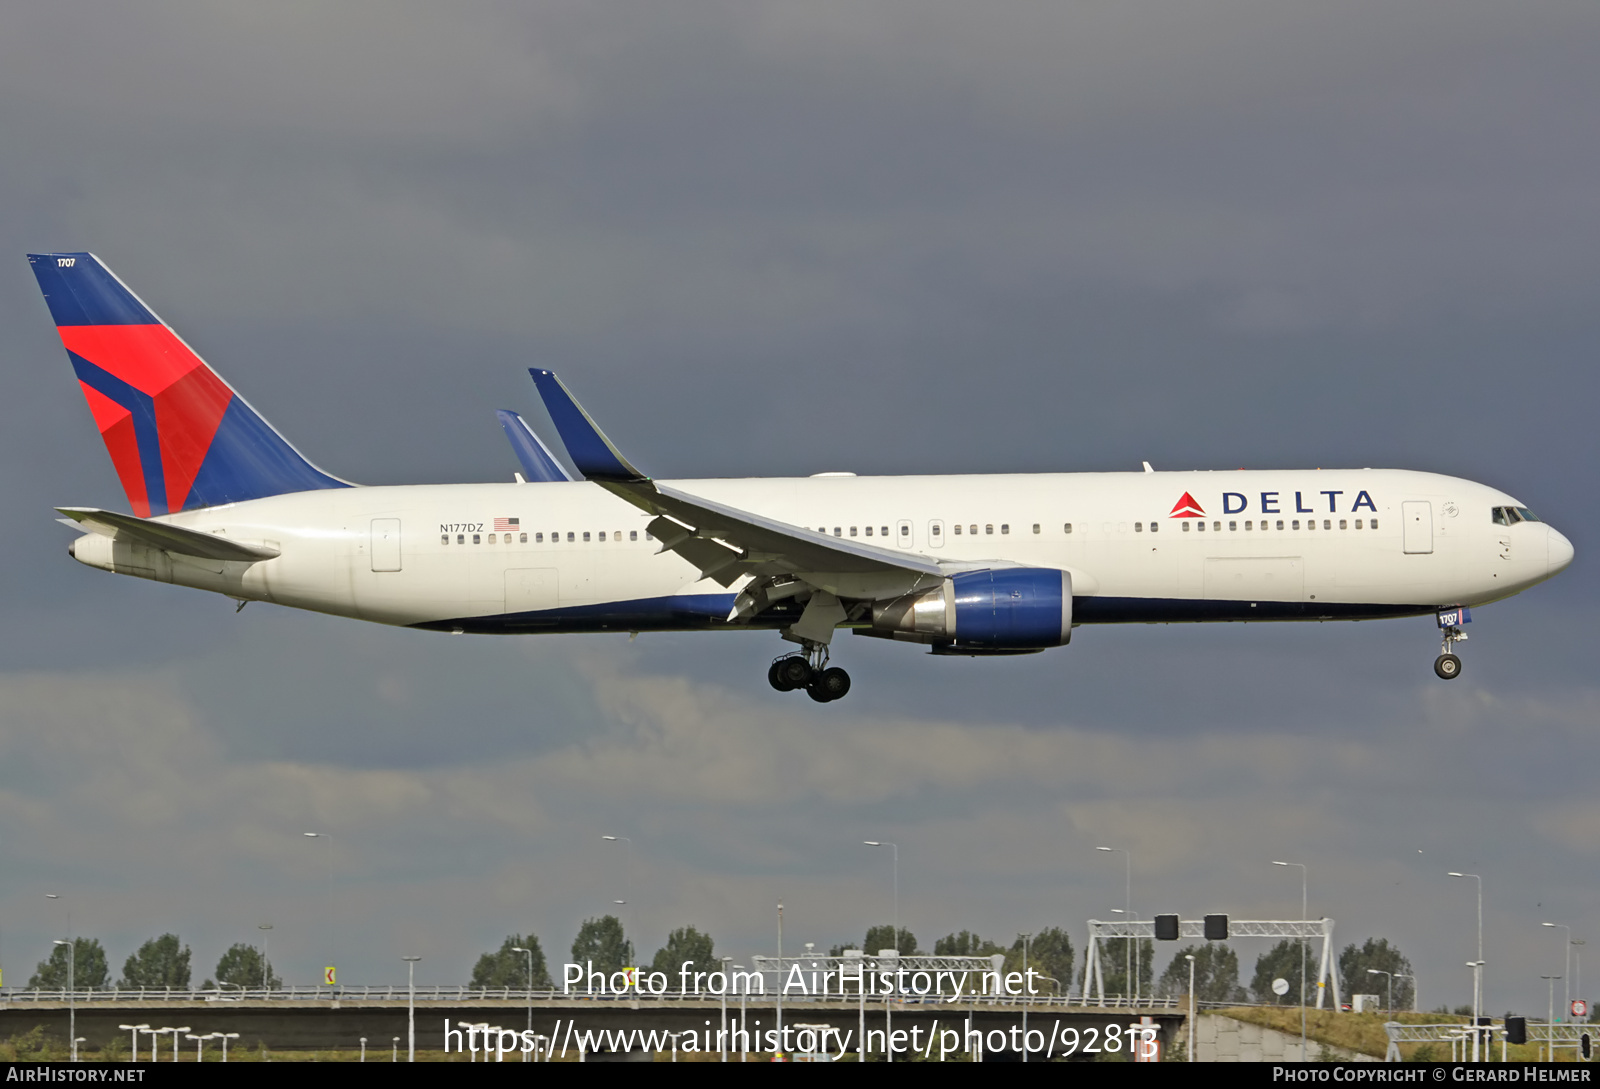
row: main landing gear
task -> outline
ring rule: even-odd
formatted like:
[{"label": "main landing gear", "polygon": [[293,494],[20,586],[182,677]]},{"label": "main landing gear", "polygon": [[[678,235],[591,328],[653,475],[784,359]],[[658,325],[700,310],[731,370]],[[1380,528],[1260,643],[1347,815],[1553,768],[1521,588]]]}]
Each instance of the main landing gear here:
[{"label": "main landing gear", "polygon": [[1462,664],[1460,659],[1453,651],[1453,643],[1460,641],[1465,641],[1469,638],[1462,630],[1460,624],[1470,621],[1470,614],[1465,608],[1446,612],[1441,612],[1438,617],[1442,640],[1441,653],[1434,663],[1434,671],[1439,678],[1447,680],[1454,679],[1460,675]]},{"label": "main landing gear", "polygon": [[851,685],[849,674],[842,668],[828,666],[828,648],[821,644],[807,643],[803,652],[777,657],[769,667],[768,678],[773,688],[780,692],[804,689],[813,700],[819,703],[827,703],[841,698],[848,693]]}]

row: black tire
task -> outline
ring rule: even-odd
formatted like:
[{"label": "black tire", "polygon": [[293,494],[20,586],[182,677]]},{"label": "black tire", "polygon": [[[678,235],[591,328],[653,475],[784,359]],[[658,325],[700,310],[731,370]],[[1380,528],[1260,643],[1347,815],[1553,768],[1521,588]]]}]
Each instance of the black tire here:
[{"label": "black tire", "polygon": [[783,677],[780,669],[782,659],[773,662],[769,668],[768,679],[771,687],[780,692],[790,691],[791,687]]},{"label": "black tire", "polygon": [[1447,680],[1455,679],[1461,672],[1462,664],[1458,656],[1448,653],[1439,656],[1434,663],[1434,671],[1439,678]]},{"label": "black tire", "polygon": [[797,655],[779,659],[774,666],[775,673],[783,682],[786,690],[793,690],[808,686],[813,678],[813,672],[804,658]]},{"label": "black tire", "polygon": [[816,676],[808,690],[818,702],[830,702],[841,698],[849,692],[851,683],[848,673],[840,667],[830,667]]}]

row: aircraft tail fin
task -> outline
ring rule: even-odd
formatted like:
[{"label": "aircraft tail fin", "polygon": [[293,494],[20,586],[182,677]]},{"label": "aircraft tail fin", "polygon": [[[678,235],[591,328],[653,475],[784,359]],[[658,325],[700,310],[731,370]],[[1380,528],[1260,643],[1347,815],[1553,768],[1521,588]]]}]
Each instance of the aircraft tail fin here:
[{"label": "aircraft tail fin", "polygon": [[557,376],[548,370],[530,369],[530,374],[555,427],[575,466],[583,477],[592,481],[642,481],[648,479],[629,463],[576,401]]},{"label": "aircraft tail fin", "polygon": [[311,464],[90,252],[29,254],[29,260],[133,511],[143,517],[299,491],[351,486]]},{"label": "aircraft tail fin", "polygon": [[572,481],[573,477],[555,458],[549,449],[518,413],[508,410],[497,410],[496,415],[522,466],[528,481],[534,482]]}]

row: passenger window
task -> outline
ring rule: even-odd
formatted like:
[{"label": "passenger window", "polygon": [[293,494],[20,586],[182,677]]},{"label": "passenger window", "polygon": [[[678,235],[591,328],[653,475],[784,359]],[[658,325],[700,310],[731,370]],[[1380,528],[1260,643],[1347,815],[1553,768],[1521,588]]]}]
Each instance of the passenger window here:
[{"label": "passenger window", "polygon": [[880,536],[884,537],[888,537],[890,535],[888,526],[880,526]]},{"label": "passenger window", "polygon": [[629,531],[629,540],[637,542],[638,538],[638,531]]},{"label": "passenger window", "polygon": [[573,531],[568,531],[566,535],[566,539],[568,543],[573,543],[575,540],[575,535]]},{"label": "passenger window", "polygon": [[907,537],[910,533],[910,529],[909,525],[900,525],[901,537]]},{"label": "passenger window", "polygon": [[1246,531],[1251,531],[1253,528],[1253,521],[1247,520],[1245,523],[1245,527]]},{"label": "passenger window", "polygon": [[1237,521],[1231,521],[1228,523],[1229,531],[1232,532],[1237,530]]},{"label": "passenger window", "polygon": [[1300,527],[1300,523],[1298,519],[1292,521],[1292,528],[1297,531]]},{"label": "passenger window", "polygon": [[449,541],[449,537],[448,534],[442,534],[441,537],[441,545],[448,545]]},{"label": "passenger window", "polygon": [[1373,518],[1369,520],[1369,528],[1376,531],[1379,527],[1378,518]]},{"label": "passenger window", "polygon": [[497,534],[488,534],[488,543],[492,544],[497,543]]},{"label": "passenger window", "polygon": [[963,530],[961,524],[956,524],[952,527],[954,535],[962,535]]},{"label": "passenger window", "polygon": [[1154,533],[1159,530],[1159,523],[1152,522],[1150,526],[1150,532]]},{"label": "passenger window", "polygon": [[1184,532],[1190,532],[1190,522],[1186,520],[1182,523],[1182,527]]},{"label": "passenger window", "polygon": [[1197,523],[1197,532],[1204,532],[1206,528],[1205,524],[1202,520]]},{"label": "passenger window", "polygon": [[1357,530],[1361,530],[1363,527],[1363,519],[1356,519],[1354,522],[1354,528]]},{"label": "passenger window", "polygon": [[599,531],[598,536],[598,540],[601,542],[605,542],[607,539],[607,533],[604,531]]},{"label": "passenger window", "polygon": [[1323,526],[1324,530],[1328,530],[1331,529],[1331,520],[1324,519]]},{"label": "passenger window", "polygon": [[1281,531],[1284,529],[1284,523],[1282,519],[1277,520],[1275,524],[1276,530]]},{"label": "passenger window", "polygon": [[459,546],[460,545],[465,543],[465,536],[462,534],[458,534],[456,542]]},{"label": "passenger window", "polygon": [[472,543],[476,545],[481,543],[481,535],[476,533],[472,535]]},{"label": "passenger window", "polygon": [[1001,535],[1009,535],[1009,524],[1001,524]]},{"label": "passenger window", "polygon": [[1213,531],[1217,532],[1221,532],[1221,522],[1216,520],[1213,524]]},{"label": "passenger window", "polygon": [[851,526],[849,535],[853,538],[857,536],[857,526]]},{"label": "passenger window", "polygon": [[1143,522],[1134,522],[1134,532],[1139,533],[1143,531]]},{"label": "passenger window", "polygon": [[931,536],[938,538],[941,534],[941,527],[937,522],[931,525]]},{"label": "passenger window", "polygon": [[1340,530],[1347,530],[1347,521],[1342,518],[1339,522]]},{"label": "passenger window", "polygon": [[[977,535],[977,526],[978,525],[974,524],[969,526],[969,535]],[[992,525],[990,528],[990,532],[992,532]]]},{"label": "passenger window", "polygon": [[865,536],[869,537],[873,536],[873,529],[870,525],[865,527]]},{"label": "passenger window", "polygon": [[528,543],[528,536],[526,532],[519,533],[519,543],[525,544]]},{"label": "passenger window", "polygon": [[994,524],[986,524],[985,529],[985,533],[988,535],[993,535],[994,531]]},{"label": "passenger window", "polygon": [[1038,535],[1041,533],[1041,525],[1037,523],[1032,525],[1032,530],[1033,534]]},{"label": "passenger window", "polygon": [[1069,522],[1064,524],[1064,533],[1069,534],[1073,532],[1073,524]]}]

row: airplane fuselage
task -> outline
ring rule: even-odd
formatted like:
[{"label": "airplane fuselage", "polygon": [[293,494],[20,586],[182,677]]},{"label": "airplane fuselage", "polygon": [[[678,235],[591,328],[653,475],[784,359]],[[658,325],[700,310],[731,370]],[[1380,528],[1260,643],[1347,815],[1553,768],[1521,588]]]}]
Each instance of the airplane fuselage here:
[{"label": "airplane fuselage", "polygon": [[[810,530],[948,563],[1061,569],[1071,573],[1073,623],[1362,619],[1422,614],[1450,605],[1476,606],[1516,593],[1561,571],[1573,554],[1565,538],[1540,521],[1497,524],[1494,509],[1522,506],[1509,495],[1472,481],[1418,471],[1354,470],[1123,473],[689,480],[669,483],[680,491]],[[651,516],[592,482],[344,488],[293,493],[167,515],[158,520],[278,550],[277,557],[255,562],[187,557],[91,534],[75,543],[74,556],[90,566],[260,601],[382,623],[452,631],[505,633],[776,628],[792,623],[801,607],[781,602],[746,620],[727,619],[740,583],[723,586],[656,541],[646,529]]]}]

